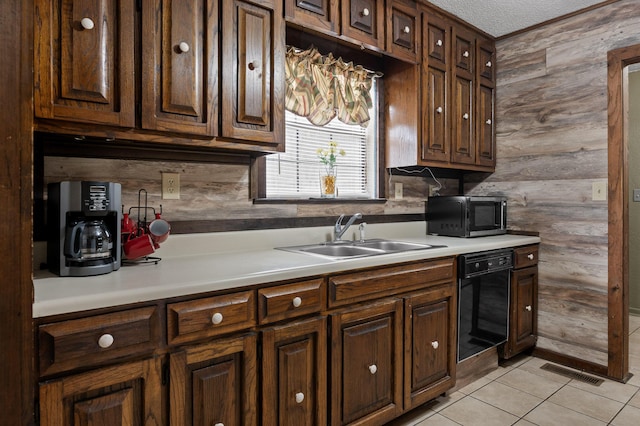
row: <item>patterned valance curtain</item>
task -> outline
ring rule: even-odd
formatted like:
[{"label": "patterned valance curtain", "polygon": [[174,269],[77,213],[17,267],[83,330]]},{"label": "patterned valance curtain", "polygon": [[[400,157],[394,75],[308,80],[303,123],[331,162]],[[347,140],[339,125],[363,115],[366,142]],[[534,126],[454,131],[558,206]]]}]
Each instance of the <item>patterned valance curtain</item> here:
[{"label": "patterned valance curtain", "polygon": [[325,56],[321,55],[314,47],[304,51],[291,47],[287,50],[285,71],[286,85],[286,98],[285,105],[286,109],[300,116],[306,117],[314,125],[322,126],[328,123],[337,116],[340,121],[346,124],[356,124],[366,128],[370,119],[369,110],[372,106],[372,100],[370,94],[372,78],[376,75],[360,66],[354,66],[352,62],[346,63],[341,58],[335,59],[331,53]]}]

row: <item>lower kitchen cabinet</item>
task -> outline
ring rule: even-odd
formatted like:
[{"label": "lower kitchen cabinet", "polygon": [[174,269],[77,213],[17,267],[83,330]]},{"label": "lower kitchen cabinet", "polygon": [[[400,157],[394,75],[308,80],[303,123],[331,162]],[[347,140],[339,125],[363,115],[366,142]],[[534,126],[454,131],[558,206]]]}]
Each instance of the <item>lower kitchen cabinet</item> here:
[{"label": "lower kitchen cabinet", "polygon": [[76,426],[117,426],[162,425],[163,421],[161,372],[163,367],[161,357],[107,367],[84,373],[80,373],[41,383],[39,390],[40,399],[39,406],[40,426],[59,426],[63,425]]},{"label": "lower kitchen cabinet", "polygon": [[404,409],[409,410],[439,396],[455,384],[456,370],[456,334],[454,325],[457,320],[456,298],[454,292],[454,287],[451,285],[409,296],[404,299],[404,324],[405,336],[404,359]]},{"label": "lower kitchen cabinet", "polygon": [[169,402],[170,426],[250,425],[257,424],[257,340],[255,332],[242,335],[218,339],[213,341],[181,349],[170,354],[170,391]]},{"label": "lower kitchen cabinet", "polygon": [[331,388],[332,392],[331,405],[331,425],[355,424],[383,424],[399,415],[402,410],[402,301],[398,299],[388,299],[331,315]]},{"label": "lower kitchen cabinet", "polygon": [[508,340],[501,348],[501,357],[507,359],[535,346],[537,339],[537,316],[538,258],[538,245],[533,245],[514,249],[514,269],[511,274],[511,295],[509,319],[510,324]]},{"label": "lower kitchen cabinet", "polygon": [[266,426],[285,425],[308,425],[323,426],[327,424],[327,321],[325,316],[265,328],[262,332],[262,424]]}]

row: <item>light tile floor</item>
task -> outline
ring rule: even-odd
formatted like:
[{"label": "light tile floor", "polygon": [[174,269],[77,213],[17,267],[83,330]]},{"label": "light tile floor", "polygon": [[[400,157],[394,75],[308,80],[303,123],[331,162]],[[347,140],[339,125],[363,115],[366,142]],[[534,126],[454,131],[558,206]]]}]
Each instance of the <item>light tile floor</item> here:
[{"label": "light tile floor", "polygon": [[539,368],[548,361],[532,357],[525,357],[508,366],[503,366],[463,388],[429,403],[393,422],[388,426],[444,426],[453,425],[474,426],[529,425],[550,426],[597,425],[640,426],[640,317],[630,315],[630,369],[634,376],[625,384],[608,380],[597,386],[572,379]]}]

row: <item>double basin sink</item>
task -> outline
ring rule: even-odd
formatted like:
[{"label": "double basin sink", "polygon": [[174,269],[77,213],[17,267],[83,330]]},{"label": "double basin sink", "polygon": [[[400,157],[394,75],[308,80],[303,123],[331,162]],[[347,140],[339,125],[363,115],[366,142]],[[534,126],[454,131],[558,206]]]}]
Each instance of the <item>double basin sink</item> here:
[{"label": "double basin sink", "polygon": [[381,239],[368,239],[370,240],[352,241],[337,241],[315,244],[286,247],[278,247],[278,249],[296,253],[300,253],[335,259],[341,259],[362,257],[419,250],[442,248],[447,246],[441,245],[433,245]]}]

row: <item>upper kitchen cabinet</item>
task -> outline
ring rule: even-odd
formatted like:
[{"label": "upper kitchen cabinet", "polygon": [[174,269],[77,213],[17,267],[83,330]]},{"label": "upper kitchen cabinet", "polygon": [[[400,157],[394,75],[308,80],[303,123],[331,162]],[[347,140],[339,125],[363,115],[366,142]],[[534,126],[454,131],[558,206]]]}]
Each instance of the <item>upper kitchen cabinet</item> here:
[{"label": "upper kitchen cabinet", "polygon": [[222,134],[226,137],[248,140],[284,148],[284,92],[285,30],[282,9],[282,1],[262,1],[248,2],[235,0],[222,2],[222,115]]},{"label": "upper kitchen cabinet", "polygon": [[53,1],[37,0],[35,13],[36,27],[35,47],[36,57],[36,116],[35,127],[37,131],[141,142],[149,149],[160,146],[211,148],[249,153],[277,152],[284,150],[284,75],[285,29],[282,1],[264,0],[237,1],[199,0],[184,2],[161,0],[138,2],[134,0],[104,1],[63,0]]},{"label": "upper kitchen cabinet", "polygon": [[135,0],[35,0],[34,98],[35,116],[43,118],[50,118],[96,124],[105,124],[130,127],[135,126],[135,82],[134,63],[135,41]]},{"label": "upper kitchen cabinet", "polygon": [[386,16],[387,28],[386,49],[389,54],[400,59],[415,63],[419,61],[421,41],[420,35],[421,31],[420,13],[418,11],[416,3],[411,1],[396,0],[387,2]]},{"label": "upper kitchen cabinet", "polygon": [[[495,165],[495,136],[494,109],[495,87],[495,50],[493,40],[458,22],[433,12],[425,7],[422,12],[422,39],[421,60],[418,71],[399,66],[393,67],[391,78],[388,69],[385,75],[385,102],[394,105],[405,105],[404,115],[397,113],[394,118],[388,110],[386,131],[387,151],[387,167],[425,166],[460,170],[493,172]],[[408,86],[420,86],[420,91],[408,90]]]},{"label": "upper kitchen cabinet", "polygon": [[342,35],[350,41],[357,44],[361,44],[363,48],[370,48],[374,50],[384,50],[385,46],[385,30],[384,21],[385,15],[384,0],[342,0],[341,11]]},{"label": "upper kitchen cabinet", "polygon": [[143,10],[142,69],[142,103],[141,120],[143,128],[148,129],[216,136],[218,132],[218,80],[219,66],[218,31],[218,0],[195,0],[187,2],[178,2],[167,0],[154,0]]},{"label": "upper kitchen cabinet", "polygon": [[299,27],[307,29],[311,29],[326,34],[336,36],[339,34],[340,26],[340,17],[339,0],[284,0],[285,11],[285,18],[287,22]]}]

